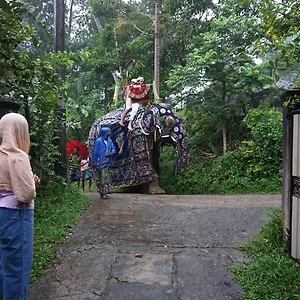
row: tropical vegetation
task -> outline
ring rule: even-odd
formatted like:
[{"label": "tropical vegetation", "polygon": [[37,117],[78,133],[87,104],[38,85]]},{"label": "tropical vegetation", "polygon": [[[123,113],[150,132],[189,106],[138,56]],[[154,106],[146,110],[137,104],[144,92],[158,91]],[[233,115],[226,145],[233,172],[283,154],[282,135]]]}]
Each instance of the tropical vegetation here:
[{"label": "tropical vegetation", "polygon": [[[38,198],[44,210],[54,210],[58,195],[44,203],[40,198],[46,198],[48,188],[58,183],[62,198],[75,200],[58,170],[62,150],[59,145],[62,130],[66,130],[68,139],[76,139],[86,143],[90,127],[94,120],[122,104],[121,96],[113,100],[115,83],[124,84],[129,77],[143,76],[146,82],[153,82],[154,73],[154,12],[156,2],[160,9],[159,23],[160,31],[160,99],[164,102],[171,103],[185,121],[190,141],[190,166],[185,174],[178,176],[174,175],[175,151],[171,148],[162,148],[161,171],[161,185],[168,193],[181,194],[220,193],[279,193],[281,188],[282,152],[282,103],[280,95],[283,88],[297,87],[299,83],[300,43],[300,3],[296,0],[279,1],[265,0],[129,0],[66,0],[65,51],[55,53],[53,49],[54,29],[54,2],[42,0],[0,0],[0,81],[1,99],[15,101],[21,104],[21,112],[28,119],[32,144],[30,155],[34,172],[42,178],[42,186]],[[45,219],[43,212],[38,212],[37,225],[39,240],[37,244],[38,252],[48,253],[44,261],[37,262],[34,273],[36,277],[53,254],[52,244],[60,240],[69,230],[55,231],[55,235],[43,242],[44,222],[56,223],[56,219]],[[87,206],[85,200],[71,216],[64,226],[70,226]],[[136,60],[136,65],[127,76],[125,66],[130,59]],[[58,70],[66,69],[65,79],[60,77]],[[244,281],[237,269],[237,277]]]},{"label": "tropical vegetation", "polygon": [[[299,5],[297,1],[278,2],[257,0],[184,1],[166,0],[157,2],[160,8],[160,94],[161,101],[171,103],[179,112],[184,119],[189,133],[191,150],[190,167],[187,173],[180,177],[173,176],[174,160],[163,160],[161,182],[169,193],[209,193],[276,192],[280,191],[281,165],[281,118],[280,87],[285,85],[296,86],[299,79],[296,71],[299,63],[298,43],[299,39],[298,23],[299,15]],[[57,163],[60,157],[59,138],[62,127],[66,126],[68,139],[76,139],[86,142],[89,129],[94,120],[123,103],[121,97],[113,100],[115,83],[123,84],[126,80],[125,64],[135,58],[136,66],[129,74],[129,78],[142,74],[147,82],[152,82],[154,75],[154,12],[156,1],[149,0],[135,1],[66,0],[66,52],[53,52],[54,22],[54,4],[47,1],[34,1],[4,0],[0,12],[1,24],[1,64],[1,96],[19,102],[31,128],[32,149],[31,154],[33,167],[46,183],[57,181]],[[61,102],[62,97],[66,112],[66,122],[62,125]],[[62,80],[57,72],[63,65],[66,69],[66,80]]]}]

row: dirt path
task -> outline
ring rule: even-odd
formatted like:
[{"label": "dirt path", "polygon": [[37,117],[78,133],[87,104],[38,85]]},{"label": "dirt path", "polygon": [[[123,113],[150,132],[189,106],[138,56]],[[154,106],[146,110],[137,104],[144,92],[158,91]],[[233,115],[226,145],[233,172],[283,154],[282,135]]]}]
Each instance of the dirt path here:
[{"label": "dirt path", "polygon": [[48,275],[32,286],[29,300],[161,300],[206,300],[241,299],[240,287],[232,280],[228,266],[248,260],[243,253],[236,250],[237,246],[246,242],[259,231],[268,214],[266,207],[280,207],[280,195],[204,196],[156,196],[125,194],[114,194],[110,200],[99,200],[98,194],[90,194],[93,199],[91,207],[80,220],[68,243],[57,248],[58,259],[55,265],[49,270]]}]

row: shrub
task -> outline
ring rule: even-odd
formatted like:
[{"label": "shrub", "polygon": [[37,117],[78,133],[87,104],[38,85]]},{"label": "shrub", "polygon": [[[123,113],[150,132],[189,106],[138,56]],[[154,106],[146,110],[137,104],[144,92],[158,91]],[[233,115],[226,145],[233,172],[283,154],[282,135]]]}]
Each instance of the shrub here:
[{"label": "shrub", "polygon": [[207,159],[198,156],[194,153],[191,154],[196,156],[192,158],[193,163],[187,171],[181,176],[175,176],[175,172],[176,152],[170,147],[166,147],[161,150],[161,170],[160,185],[170,194],[225,194],[248,193],[280,193],[281,188],[282,166],[282,116],[281,112],[275,109],[254,109],[250,110],[244,121],[251,132],[251,139],[242,143],[239,148],[214,159]]},{"label": "shrub", "polygon": [[[247,126],[251,131],[251,136],[252,138],[250,142],[246,143],[246,148],[249,152],[252,164],[248,166],[249,173],[253,172],[254,177],[261,176],[264,178],[274,176],[274,174],[278,175],[282,166],[282,113],[277,109],[271,108],[273,109],[256,109],[250,110],[244,120]],[[260,172],[256,172],[253,168],[254,164],[256,167],[261,165]]]}]

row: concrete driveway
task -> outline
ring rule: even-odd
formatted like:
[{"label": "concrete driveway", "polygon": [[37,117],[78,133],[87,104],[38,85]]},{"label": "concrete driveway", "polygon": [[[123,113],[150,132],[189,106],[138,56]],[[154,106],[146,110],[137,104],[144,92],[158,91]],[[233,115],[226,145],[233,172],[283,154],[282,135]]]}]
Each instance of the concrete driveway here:
[{"label": "concrete driveway", "polygon": [[193,196],[158,196],[127,194],[113,194],[110,200],[100,200],[98,195],[91,193],[92,201],[90,209],[84,214],[71,235],[68,243],[57,247],[57,261],[50,269],[47,275],[31,286],[29,300],[192,300],[210,300],[241,299],[242,293],[238,284],[233,281],[228,266],[247,261],[249,258],[235,248],[246,242],[259,232],[268,215],[267,207],[280,207],[280,195]]}]

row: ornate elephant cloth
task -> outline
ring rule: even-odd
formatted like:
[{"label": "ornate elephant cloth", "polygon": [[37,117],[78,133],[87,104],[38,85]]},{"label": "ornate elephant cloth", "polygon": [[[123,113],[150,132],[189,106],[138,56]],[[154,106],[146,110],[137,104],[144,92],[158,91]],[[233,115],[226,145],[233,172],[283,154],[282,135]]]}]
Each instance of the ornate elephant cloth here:
[{"label": "ornate elephant cloth", "polygon": [[[113,159],[111,168],[112,180],[112,185],[122,187],[138,185],[158,179],[158,176],[152,164],[150,145],[153,131],[157,129],[161,135],[165,134],[166,128],[162,124],[167,116],[164,115],[160,116],[161,110],[166,112],[174,121],[172,128],[176,125],[176,120],[178,120],[178,128],[180,128],[179,123],[181,121],[178,116],[174,113],[170,105],[161,103],[150,107],[141,106],[138,111],[133,122],[133,131],[128,131],[128,115],[126,118],[124,127],[118,124],[121,119],[121,115],[124,109],[123,107],[116,110],[100,118],[92,125],[89,136],[89,150],[90,156],[93,152],[95,142],[99,136],[101,126],[109,127],[112,131],[110,136],[116,149],[116,153]],[[96,174],[93,174],[97,185],[99,184]],[[183,133],[182,138],[186,137],[185,129],[183,128]]]}]

